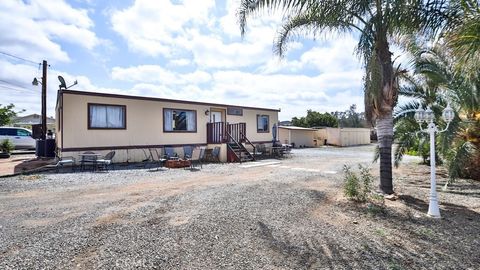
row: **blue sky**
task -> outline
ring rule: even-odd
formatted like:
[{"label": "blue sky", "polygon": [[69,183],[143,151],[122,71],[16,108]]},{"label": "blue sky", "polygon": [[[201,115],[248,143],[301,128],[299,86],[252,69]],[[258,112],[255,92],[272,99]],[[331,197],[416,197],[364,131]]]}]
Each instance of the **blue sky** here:
[{"label": "blue sky", "polygon": [[[280,120],[288,120],[293,116],[303,116],[308,108],[324,112],[348,109],[350,104],[357,104],[358,109],[363,111],[362,71],[360,62],[354,55],[355,37],[326,35],[316,39],[309,37],[293,40],[285,58],[280,59],[271,52],[276,31],[281,22],[281,14],[267,14],[250,20],[246,35],[242,40],[235,14],[239,1],[190,0],[178,1],[158,0],[91,1],[73,0],[23,1],[1,0],[0,8],[0,51],[27,59],[37,63],[44,59],[49,62],[48,80],[48,116],[53,115],[58,84],[57,75],[64,76],[68,84],[78,79],[78,85],[71,89],[78,90],[158,97],[276,108],[281,108]],[[0,104],[12,103],[29,113],[40,113],[40,86],[35,87],[30,84],[34,77],[42,77],[38,65],[0,54]]]}]

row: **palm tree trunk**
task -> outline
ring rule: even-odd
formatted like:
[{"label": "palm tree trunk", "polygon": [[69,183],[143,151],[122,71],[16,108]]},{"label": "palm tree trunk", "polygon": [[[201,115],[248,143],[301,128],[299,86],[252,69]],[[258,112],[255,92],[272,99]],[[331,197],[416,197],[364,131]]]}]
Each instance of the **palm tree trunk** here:
[{"label": "palm tree trunk", "polygon": [[377,119],[377,134],[379,147],[380,161],[380,189],[383,193],[388,194],[393,194],[392,167],[392,154],[393,132],[393,122],[392,113],[390,112],[379,116]]}]

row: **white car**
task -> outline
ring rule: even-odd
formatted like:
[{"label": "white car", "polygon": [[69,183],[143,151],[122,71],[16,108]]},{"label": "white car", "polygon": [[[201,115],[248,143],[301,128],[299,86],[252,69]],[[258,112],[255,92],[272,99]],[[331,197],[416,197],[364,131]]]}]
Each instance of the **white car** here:
[{"label": "white car", "polygon": [[24,128],[16,127],[0,127],[0,142],[4,140],[4,139],[8,139],[12,142],[15,147],[15,149],[35,149],[36,147],[36,140],[32,138],[32,131]]}]

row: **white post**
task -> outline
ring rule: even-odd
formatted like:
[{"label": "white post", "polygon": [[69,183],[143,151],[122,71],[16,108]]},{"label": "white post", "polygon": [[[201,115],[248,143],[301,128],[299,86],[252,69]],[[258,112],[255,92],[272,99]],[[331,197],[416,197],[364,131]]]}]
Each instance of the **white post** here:
[{"label": "white post", "polygon": [[437,196],[436,187],[436,170],[435,165],[436,167],[435,154],[435,133],[437,129],[433,121],[429,123],[428,128],[430,139],[430,158],[431,176],[431,180],[430,199],[429,204],[428,215],[435,218],[441,218],[440,214]]}]

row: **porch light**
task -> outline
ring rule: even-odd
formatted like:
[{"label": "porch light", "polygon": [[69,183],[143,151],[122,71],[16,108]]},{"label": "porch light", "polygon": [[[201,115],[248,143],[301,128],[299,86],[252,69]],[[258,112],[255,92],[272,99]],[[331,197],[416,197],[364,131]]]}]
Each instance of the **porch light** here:
[{"label": "porch light", "polygon": [[420,123],[424,121],[424,116],[425,112],[420,106],[415,112],[415,113],[414,117],[416,121]]},{"label": "porch light", "polygon": [[454,119],[455,114],[453,109],[450,106],[450,104],[447,104],[447,106],[444,110],[442,114],[442,116],[445,122],[449,123],[450,122]]},{"label": "porch light", "polygon": [[434,118],[434,114],[430,107],[429,106],[425,112],[424,118],[427,123],[433,122]]},{"label": "porch light", "polygon": [[209,110],[207,108],[205,111],[205,115],[208,116],[209,114]]},{"label": "porch light", "polygon": [[35,77],[32,82],[33,87],[34,86],[38,86],[39,84],[39,82],[37,78]]}]

